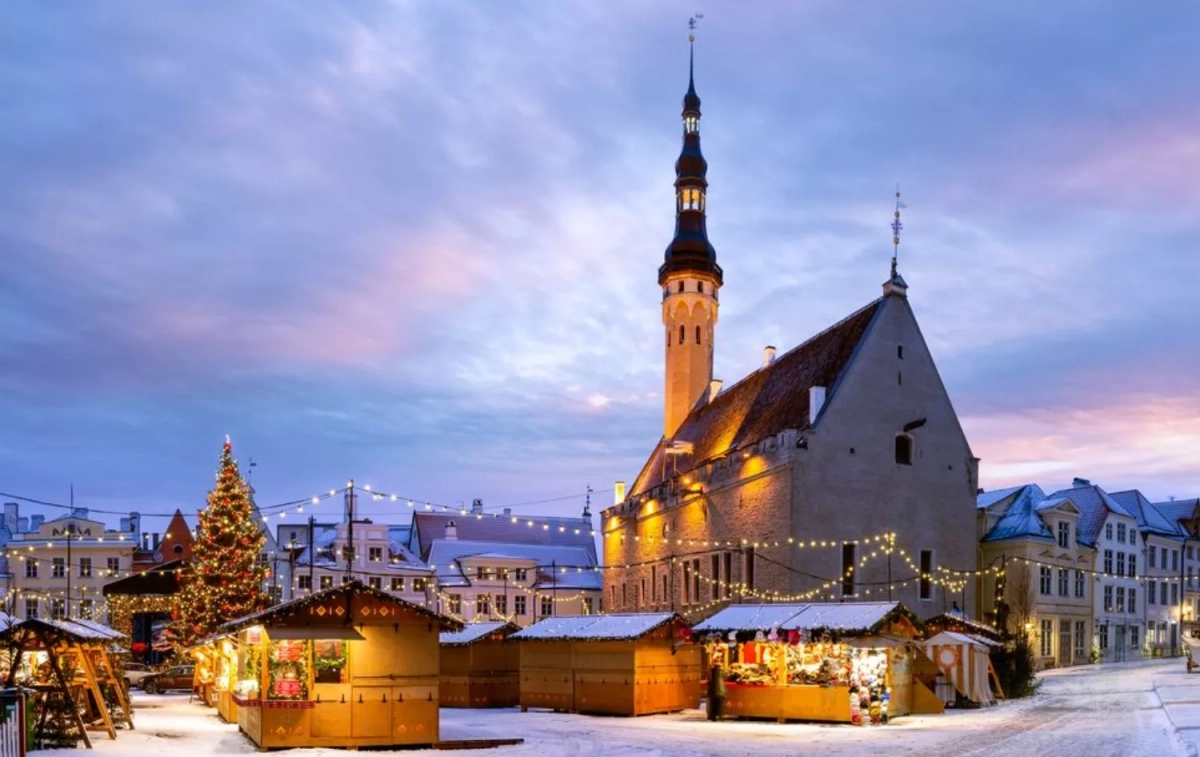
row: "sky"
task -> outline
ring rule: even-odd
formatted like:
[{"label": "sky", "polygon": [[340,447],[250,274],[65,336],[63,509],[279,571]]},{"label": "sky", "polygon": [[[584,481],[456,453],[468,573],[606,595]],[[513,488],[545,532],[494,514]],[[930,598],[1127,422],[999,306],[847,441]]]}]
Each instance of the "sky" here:
[{"label": "sky", "polygon": [[[674,228],[673,165],[680,143],[680,102],[687,85],[687,20],[697,9],[696,87],[703,100],[702,145],[709,163],[708,230],[725,273],[714,373],[729,384],[759,366],[764,344],[786,350],[877,297],[889,265],[892,193],[899,182],[907,205],[900,263],[913,305],[989,488],[1035,480],[1049,491],[1083,475],[1113,491],[1137,486],[1153,500],[1200,495],[1200,298],[1200,58],[1193,53],[1200,6],[1190,0],[855,3],[826,0],[552,2],[548,0],[274,0],[189,3],[113,0],[64,4],[29,0],[7,4],[0,46],[0,492],[60,503],[121,512],[191,513],[203,506],[226,433],[265,506],[343,487],[348,479],[415,500],[578,515],[590,484],[595,510],[611,502],[613,481],[632,481],[661,432],[662,345],[657,267]],[[404,522],[408,514],[388,500],[368,502],[364,515]]]}]

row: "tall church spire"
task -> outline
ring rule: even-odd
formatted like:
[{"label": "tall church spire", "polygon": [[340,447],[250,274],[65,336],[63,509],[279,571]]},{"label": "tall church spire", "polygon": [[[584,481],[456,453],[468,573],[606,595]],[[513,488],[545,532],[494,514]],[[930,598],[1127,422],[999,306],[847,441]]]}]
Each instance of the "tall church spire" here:
[{"label": "tall church spire", "polygon": [[[658,280],[663,292],[663,319],[666,340],[664,438],[673,438],[680,426],[700,400],[712,392],[713,345],[718,314],[718,291],[723,283],[723,273],[716,261],[716,253],[707,236],[706,221],[707,163],[700,149],[700,99],[695,90],[694,63],[694,36],[689,34],[689,83],[683,102],[683,146],[676,163],[676,229],[658,272]],[[688,24],[694,30],[694,17]]]}]

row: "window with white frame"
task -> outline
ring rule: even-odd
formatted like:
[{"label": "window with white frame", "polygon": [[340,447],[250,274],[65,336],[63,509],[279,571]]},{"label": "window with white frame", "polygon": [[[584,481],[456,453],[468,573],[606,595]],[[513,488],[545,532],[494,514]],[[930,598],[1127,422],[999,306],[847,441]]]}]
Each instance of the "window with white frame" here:
[{"label": "window with white frame", "polygon": [[25,569],[24,574],[26,578],[38,578],[38,563],[36,558],[25,558]]},{"label": "window with white frame", "polygon": [[508,597],[504,594],[497,594],[494,598],[494,604],[497,615],[506,616],[508,612]]},{"label": "window with white frame", "polygon": [[368,560],[371,562],[382,562],[383,558],[383,552],[382,547],[368,547]]},{"label": "window with white frame", "polygon": [[312,587],[312,575],[299,575],[297,581],[297,588],[301,590],[311,591]]},{"label": "window with white frame", "polygon": [[527,579],[527,568],[515,568],[515,580],[518,582],[525,582]]},{"label": "window with white frame", "polygon": [[1155,605],[1157,602],[1157,583],[1154,579],[1147,582],[1148,593],[1147,604],[1150,605]]},{"label": "window with white frame", "polygon": [[377,591],[382,589],[382,578],[378,576],[368,576],[368,587]]},{"label": "window with white frame", "polygon": [[1147,550],[1148,554],[1148,564],[1149,568],[1155,568],[1157,565],[1156,554],[1157,556],[1157,549],[1153,546],[1149,546]]},{"label": "window with white frame", "polygon": [[448,597],[448,606],[449,612],[455,615],[461,615],[462,611],[462,598],[461,594],[450,594]]},{"label": "window with white frame", "polygon": [[490,602],[490,595],[484,594],[476,595],[475,602],[475,616],[485,616],[490,614],[491,603]]},{"label": "window with white frame", "polygon": [[1060,619],[1059,626],[1059,649],[1060,664],[1069,664],[1072,647],[1072,622],[1067,619]]},{"label": "window with white frame", "polygon": [[400,576],[391,576],[390,587],[391,591],[396,592],[403,592],[405,583],[404,577]]},{"label": "window with white frame", "polygon": [[26,598],[24,603],[25,609],[25,618],[30,619],[39,617],[39,601],[35,598]]},{"label": "window with white frame", "polygon": [[1069,523],[1064,521],[1060,521],[1057,526],[1057,537],[1058,545],[1063,548],[1069,547],[1070,527]]},{"label": "window with white frame", "polygon": [[87,620],[93,619],[94,609],[94,600],[90,599],[82,599],[79,603],[79,613],[81,618]]},{"label": "window with white frame", "polygon": [[1076,598],[1084,598],[1086,595],[1086,584],[1085,575],[1082,570],[1076,570],[1075,572],[1074,593]]},{"label": "window with white frame", "polygon": [[1105,524],[1105,539],[1111,541],[1113,538],[1113,524],[1110,522]]},{"label": "window with white frame", "polygon": [[552,597],[548,596],[541,596],[540,608],[542,617],[551,617],[554,613],[554,603]]},{"label": "window with white frame", "polygon": [[1040,648],[1041,656],[1050,658],[1053,654],[1053,622],[1049,619],[1042,619],[1040,626]]},{"label": "window with white frame", "polygon": [[1118,552],[1116,555],[1117,562],[1116,563],[1116,576],[1125,576],[1125,563],[1126,553],[1122,552]]},{"label": "window with white frame", "polygon": [[106,559],[106,570],[108,575],[113,576],[118,576],[120,569],[120,559],[117,557],[111,557]]},{"label": "window with white frame", "polygon": [[1111,612],[1113,608],[1113,591],[1114,587],[1111,585],[1106,585],[1103,590],[1104,612]]},{"label": "window with white frame", "polygon": [[1128,603],[1127,608],[1129,613],[1133,614],[1137,614],[1137,591],[1135,587],[1130,587],[1128,590]]},{"label": "window with white frame", "polygon": [[1139,634],[1140,628],[1136,624],[1131,626],[1130,627],[1130,646],[1136,649],[1139,645]]},{"label": "window with white frame", "polygon": [[1126,535],[1127,527],[1125,523],[1120,523],[1117,527],[1117,536],[1116,540],[1120,543],[1124,543],[1126,539]]},{"label": "window with white frame", "polygon": [[1098,645],[1101,650],[1107,650],[1109,645],[1108,642],[1108,624],[1105,623],[1100,625],[1098,629]]},{"label": "window with white frame", "polygon": [[1160,605],[1168,605],[1167,595],[1168,591],[1168,586],[1167,581],[1163,580],[1159,585],[1160,589]]},{"label": "window with white frame", "polygon": [[1113,574],[1113,550],[1107,548],[1104,552],[1103,566],[1104,574]]},{"label": "window with white frame", "polygon": [[322,575],[319,580],[320,589],[323,590],[329,589],[333,587],[333,577],[328,575]]},{"label": "window with white frame", "polygon": [[59,619],[64,618],[66,614],[65,603],[63,599],[53,598],[51,601],[51,605],[50,610],[52,619]]},{"label": "window with white frame", "polygon": [[1128,556],[1128,574],[1132,579],[1137,577],[1137,553],[1130,553]]},{"label": "window with white frame", "polygon": [[1136,545],[1137,541],[1137,529],[1131,526],[1128,533],[1128,543],[1131,545]]},{"label": "window with white frame", "polygon": [[1075,621],[1074,646],[1074,656],[1076,660],[1080,660],[1085,656],[1086,625],[1085,621]]},{"label": "window with white frame", "polygon": [[1040,594],[1046,596],[1052,595],[1052,580],[1051,569],[1047,566],[1041,566],[1039,573],[1040,578],[1039,585]]},{"label": "window with white frame", "polygon": [[1172,570],[1177,572],[1179,569],[1179,550],[1172,549],[1171,554]]},{"label": "window with white frame", "polygon": [[1064,568],[1058,568],[1057,572],[1058,584],[1058,595],[1064,597],[1069,595],[1069,587],[1068,570]]},{"label": "window with white frame", "polygon": [[593,597],[584,597],[583,600],[583,610],[585,615],[589,615],[593,614]]},{"label": "window with white frame", "polygon": [[1125,609],[1125,587],[1119,585],[1116,589],[1116,596],[1115,611],[1119,613],[1124,613]]},{"label": "window with white frame", "polygon": [[1178,604],[1178,597],[1179,587],[1177,583],[1171,583],[1170,587],[1171,591],[1171,606]]},{"label": "window with white frame", "polygon": [[52,578],[64,578],[66,569],[65,566],[65,559],[60,557],[52,558]]},{"label": "window with white frame", "polygon": [[527,597],[524,595],[518,595],[514,597],[514,614],[518,616],[525,616],[527,613]]},{"label": "window with white frame", "polygon": [[417,593],[423,593],[426,591],[428,580],[422,577],[414,577],[412,580],[412,592]]},{"label": "window with white frame", "polygon": [[93,573],[92,558],[90,557],[80,557],[78,565],[78,575],[82,578],[91,578]]}]

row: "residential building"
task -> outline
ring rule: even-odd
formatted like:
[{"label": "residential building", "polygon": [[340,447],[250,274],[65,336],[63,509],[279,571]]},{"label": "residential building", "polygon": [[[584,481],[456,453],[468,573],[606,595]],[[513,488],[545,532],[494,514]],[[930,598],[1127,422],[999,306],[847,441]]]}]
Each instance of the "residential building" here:
[{"label": "residential building", "polygon": [[305,547],[296,548],[286,570],[281,570],[271,581],[271,592],[281,600],[287,600],[345,583],[353,578],[373,588],[422,606],[433,606],[433,572],[404,545],[391,539],[388,525],[375,523],[368,519],[353,520],[353,527],[347,522],[316,528],[312,540],[314,552],[309,553]]},{"label": "residential building", "polygon": [[1137,520],[1146,559],[1144,578],[1146,589],[1146,649],[1154,656],[1179,654],[1181,640],[1179,630],[1183,610],[1186,569],[1184,544],[1186,535],[1177,522],[1166,519],[1139,490],[1112,493],[1112,498],[1132,513]]},{"label": "residential building", "polygon": [[517,515],[509,507],[498,513],[487,512],[481,500],[475,499],[469,509],[463,507],[458,511],[418,511],[413,514],[409,531],[408,547],[423,560],[428,562],[434,542],[444,537],[450,521],[454,521],[457,538],[466,541],[555,546],[576,546],[586,550],[593,565],[597,563],[596,533],[589,510],[586,506],[581,517]]},{"label": "residential building", "polygon": [[712,370],[724,273],[706,231],[707,162],[700,148],[700,101],[691,75],[682,110],[682,150],[676,162],[676,230],[657,272],[664,345],[663,434],[629,488],[617,483],[614,503],[602,516],[606,609],[621,611],[675,609],[698,617],[727,601],[779,598],[859,599],[882,596],[901,601],[923,617],[975,603],[975,583],[961,572],[975,569],[974,506],[978,467],[910,303],[907,285],[894,264],[879,296],[779,357],[774,347],[765,348],[762,367],[725,389]]},{"label": "residential building", "polygon": [[1088,663],[1092,649],[1094,627],[1092,574],[1096,551],[1086,540],[1084,530],[1089,518],[1070,497],[1047,497],[1037,485],[1031,484],[990,492],[977,493],[977,510],[982,584],[980,588],[980,616],[992,623],[1007,623],[1011,633],[1029,633],[1039,668],[1058,667]]},{"label": "residential building", "polygon": [[103,523],[89,518],[87,508],[74,508],[71,513],[47,522],[39,516],[32,516],[29,521],[34,530],[13,536],[8,545],[9,563],[13,573],[13,589],[9,598],[10,614],[20,618],[37,617],[77,617],[107,620],[102,591],[104,584],[131,572],[136,541],[123,531],[106,530]]},{"label": "residential building", "polygon": [[1192,498],[1156,503],[1154,506],[1167,521],[1178,526],[1185,538],[1184,547],[1184,594],[1181,624],[1183,634],[1194,638],[1200,636],[1200,564],[1200,499]]},{"label": "residential building", "polygon": [[563,546],[458,540],[456,532],[456,522],[450,519],[443,538],[434,540],[430,554],[430,568],[436,572],[438,610],[467,622],[486,620],[505,620],[524,626],[552,616],[593,614],[599,612],[602,593],[602,581],[598,565],[585,547],[571,545]]}]

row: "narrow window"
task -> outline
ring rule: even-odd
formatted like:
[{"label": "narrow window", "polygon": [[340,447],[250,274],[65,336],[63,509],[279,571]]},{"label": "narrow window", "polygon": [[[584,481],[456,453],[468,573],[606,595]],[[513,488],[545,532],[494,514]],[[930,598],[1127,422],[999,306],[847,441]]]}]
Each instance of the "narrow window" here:
[{"label": "narrow window", "polygon": [[844,543],[842,550],[842,596],[854,596],[855,592],[855,579],[854,574],[856,555],[856,545],[852,543]]},{"label": "narrow window", "polygon": [[724,552],[724,597],[730,597],[732,575],[732,552]]},{"label": "narrow window", "polygon": [[691,585],[691,571],[692,567],[690,562],[685,561],[683,564],[682,578],[683,582],[683,604],[686,605],[690,604],[692,600]]},{"label": "narrow window", "polygon": [[680,324],[679,331],[679,343],[682,345],[685,341],[685,326]]},{"label": "narrow window", "polygon": [[695,336],[696,344],[701,344],[701,327],[696,325],[695,330]]},{"label": "narrow window", "polygon": [[695,558],[692,563],[692,573],[693,581],[692,594],[694,602],[699,603],[701,596],[701,563],[699,558]]},{"label": "narrow window", "polygon": [[711,588],[710,593],[712,601],[721,599],[720,586],[720,556],[715,554],[710,558],[711,566]]},{"label": "narrow window", "polygon": [[898,371],[897,375],[898,385],[902,385],[902,373]]},{"label": "narrow window", "polygon": [[904,350],[903,345],[897,345],[897,351],[898,359],[904,359]]},{"label": "narrow window", "polygon": [[1059,522],[1057,529],[1058,538],[1057,539],[1059,547],[1066,548],[1069,546],[1069,524],[1065,522]]},{"label": "narrow window", "polygon": [[895,437],[895,463],[903,465],[913,465],[913,442],[912,437],[906,434],[900,434]]},{"label": "narrow window", "polygon": [[746,548],[745,555],[745,573],[744,582],[746,590],[753,590],[755,587],[755,548],[752,546]]},{"label": "narrow window", "polygon": [[921,550],[920,555],[920,567],[919,598],[922,600],[928,600],[932,599],[932,587],[933,557],[932,550]]},{"label": "narrow window", "polygon": [[684,291],[685,282],[683,281],[679,281],[677,287],[677,291],[681,293]]}]

